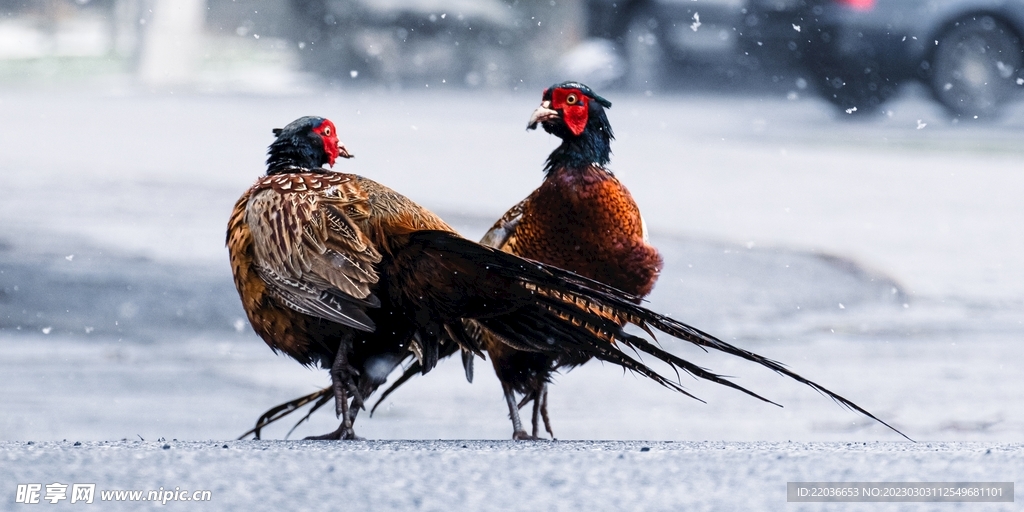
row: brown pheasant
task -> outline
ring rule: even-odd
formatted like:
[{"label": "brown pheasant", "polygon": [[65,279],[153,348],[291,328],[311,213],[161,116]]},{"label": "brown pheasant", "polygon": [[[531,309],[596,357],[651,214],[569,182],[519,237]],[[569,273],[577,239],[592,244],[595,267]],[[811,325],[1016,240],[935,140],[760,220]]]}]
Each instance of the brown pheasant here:
[{"label": "brown pheasant", "polygon": [[305,365],[317,364],[330,369],[337,413],[344,418],[339,429],[322,438],[355,439],[352,425],[365,397],[374,391],[412,349],[428,369],[436,362],[437,354],[428,343],[423,350],[412,337],[412,322],[381,305],[378,265],[405,236],[417,230],[454,231],[437,216],[390,189],[360,176],[329,172],[321,167],[352,156],[338,140],[334,124],[324,118],[304,117],[274,132],[278,139],[269,148],[267,176],[257,181],[236,203],[228,225],[227,243],[236,286],[251,325],[276,353],[278,349]]},{"label": "brown pheasant", "polygon": [[[481,243],[519,256],[557,266],[625,291],[639,299],[650,293],[662,267],[662,260],[656,249],[647,243],[646,225],[628,189],[605,166],[610,160],[610,143],[614,136],[605,112],[612,104],[579,82],[562,82],[543,91],[541,106],[531,115],[528,130],[540,126],[563,140],[547,159],[544,182],[531,195],[505,213],[484,236]],[[540,353],[518,350],[498,340],[487,329],[475,329],[501,383],[513,425],[513,439],[538,439],[539,418],[543,418],[545,430],[554,438],[547,409],[548,385],[554,372],[582,364],[587,361],[563,356],[555,358]],[[523,429],[518,410],[533,401],[532,436]],[[406,371],[409,378],[420,370],[414,365]],[[386,390],[382,399],[405,380]],[[516,392],[524,397],[517,403]]]},{"label": "brown pheasant", "polygon": [[[528,128],[535,129],[539,122],[547,132],[562,138],[562,143],[547,159],[544,182],[531,195],[508,211],[484,236],[482,243],[526,258],[557,266],[612,286],[640,298],[650,293],[661,270],[662,260],[656,249],[647,243],[646,227],[638,207],[627,189],[605,166],[610,161],[610,142],[614,136],[605,112],[612,104],[581,83],[563,82],[544,90],[541,104],[532,115]],[[555,359],[540,354],[516,350],[498,341],[486,331],[482,331],[484,344],[502,386],[514,428],[513,439],[536,439],[538,435],[538,416],[542,417],[546,431],[554,438],[547,410],[548,385],[554,371],[583,364],[585,360],[564,357]],[[533,400],[532,436],[523,431],[517,409]],[[517,404],[514,393],[523,394],[523,400]]]}]

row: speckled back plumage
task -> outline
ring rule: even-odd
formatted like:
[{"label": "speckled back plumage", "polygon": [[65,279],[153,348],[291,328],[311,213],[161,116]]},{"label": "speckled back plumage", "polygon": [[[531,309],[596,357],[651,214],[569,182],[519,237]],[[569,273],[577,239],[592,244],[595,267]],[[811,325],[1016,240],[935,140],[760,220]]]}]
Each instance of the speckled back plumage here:
[{"label": "speckled back plumage", "polygon": [[[252,327],[275,351],[280,350],[304,364],[327,361],[337,350],[338,339],[347,327],[342,323],[329,321],[313,314],[276,293],[255,262],[289,258],[279,264],[301,275],[314,276],[335,288],[351,292],[356,298],[366,298],[377,279],[372,268],[405,234],[424,229],[455,231],[438,217],[390,188],[360,176],[340,173],[309,172],[271,175],[260,179],[236,202],[228,224],[227,244],[235,282]],[[331,236],[332,241],[348,239],[345,253],[353,262],[347,265],[318,266],[316,260],[298,250],[300,243],[310,239],[308,234],[299,233],[293,238],[281,237],[279,233],[293,231],[301,225],[316,231],[330,228],[342,236]],[[268,207],[259,209],[279,213],[272,221],[295,226],[275,230],[262,240],[253,232],[255,204],[260,201],[268,202]],[[332,278],[330,273],[344,270],[354,275]]]}]

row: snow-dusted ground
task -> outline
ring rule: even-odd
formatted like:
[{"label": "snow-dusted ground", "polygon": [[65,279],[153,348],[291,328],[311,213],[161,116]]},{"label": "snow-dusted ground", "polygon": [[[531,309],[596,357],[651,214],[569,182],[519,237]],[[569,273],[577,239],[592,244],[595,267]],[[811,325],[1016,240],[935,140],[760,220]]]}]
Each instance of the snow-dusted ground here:
[{"label": "snow-dusted ground", "polygon": [[[525,510],[749,511],[756,510],[966,510],[975,511],[1018,510],[1013,503],[862,503],[858,504],[786,503],[786,482],[831,481],[944,481],[952,475],[970,481],[1019,481],[1024,475],[1024,448],[1019,444],[959,443],[845,443],[601,442],[517,443],[510,441],[380,441],[341,443],[295,442],[128,442],[90,443],[0,443],[8,463],[0,467],[0,481],[96,483],[96,503],[102,490],[210,490],[209,503],[167,502],[173,509],[356,510],[502,511]],[[141,503],[104,502],[105,508],[137,510]],[[7,505],[14,511],[25,506]]]},{"label": "snow-dusted ground", "polygon": [[[857,448],[801,443],[899,441],[899,437],[795,383],[749,365],[664,341],[667,348],[727,375],[786,406],[781,409],[702,383],[684,382],[706,405],[595,362],[559,377],[550,395],[553,426],[560,439],[726,441],[720,445],[665,445],[642,455],[630,445],[473,445],[375,444],[330,449],[297,443],[227,443],[238,450],[213,449],[247,429],[263,409],[323,385],[327,375],[272,354],[248,329],[232,287],[222,237],[233,200],[260,174],[271,129],[308,113],[331,117],[357,158],[337,168],[383,181],[443,215],[471,238],[539,183],[541,164],[557,139],[523,129],[540,91],[507,95],[458,91],[337,91],[302,97],[195,96],[184,94],[49,94],[7,90],[0,98],[0,371],[0,432],[3,485],[30,477],[49,482],[103,468],[112,488],[206,484],[228,503],[259,502],[269,507],[331,487],[326,497],[363,504],[394,508],[435,508],[456,499],[466,509],[519,488],[517,508],[551,502],[551,508],[734,509],[783,508],[786,480],[1016,480],[1024,434],[1023,374],[1015,366],[1024,354],[1024,223],[1021,108],[994,125],[951,125],[930,102],[912,93],[891,105],[892,116],[848,122],[815,100],[730,96],[639,96],[608,92],[616,135],[612,167],[638,200],[667,263],[650,306],[780,361],[869,409],[921,442],[974,442],[983,445],[871,444]],[[478,362],[475,383],[466,384],[458,363],[451,360],[389,398],[373,418],[361,414],[356,431],[370,439],[505,439],[511,433],[499,388],[486,362]],[[216,440],[216,444],[176,444],[166,452],[150,444],[92,442],[147,439]],[[298,437],[333,429],[333,417],[324,411],[296,431]],[[377,487],[360,488],[353,465],[385,475]],[[282,438],[291,423],[267,430],[270,438]],[[629,462],[621,467],[604,464],[622,453]],[[432,495],[430,477],[445,491]],[[696,496],[701,481],[714,489]],[[494,475],[507,470],[511,484]]]}]

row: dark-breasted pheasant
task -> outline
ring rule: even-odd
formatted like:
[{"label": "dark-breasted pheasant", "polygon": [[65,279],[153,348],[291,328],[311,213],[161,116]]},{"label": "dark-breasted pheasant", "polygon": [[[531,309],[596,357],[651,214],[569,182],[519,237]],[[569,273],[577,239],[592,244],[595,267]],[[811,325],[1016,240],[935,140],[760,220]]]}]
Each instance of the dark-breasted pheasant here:
[{"label": "dark-breasted pheasant", "polygon": [[[563,141],[548,157],[544,170],[544,181],[532,194],[509,210],[484,236],[482,243],[526,258],[557,266],[625,291],[639,299],[650,293],[661,270],[662,260],[656,249],[647,243],[646,226],[639,209],[628,190],[605,166],[610,160],[610,143],[614,136],[605,112],[612,104],[579,82],[562,82],[543,91],[541,104],[531,116],[527,129],[534,129],[539,125]],[[508,347],[485,330],[482,334],[483,343],[502,386],[513,424],[513,439],[537,438],[538,434],[538,416],[542,416],[546,432],[554,437],[547,411],[548,386],[553,372],[582,364],[587,360],[562,356],[556,358]],[[533,400],[532,436],[524,431],[518,416],[518,409]],[[517,405],[515,392],[524,396]]]},{"label": "dark-breasted pheasant", "polygon": [[[354,439],[353,421],[364,400],[409,351],[414,354],[423,373],[430,370],[448,346],[481,355],[480,340],[473,325],[490,332],[495,341],[557,361],[595,358],[615,364],[692,397],[678,382],[679,371],[739,390],[763,401],[770,401],[743,387],[668,352],[644,338],[624,331],[623,326],[632,324],[651,334],[655,329],[684,341],[753,361],[810,386],[842,404],[880,422],[875,416],[848,400],[792,372],[779,363],[731,345],[687,325],[639,306],[637,296],[551,265],[529,260],[461,238],[437,217],[396,192],[368,179],[321,168],[348,153],[338,141],[332,122],[306,116],[277,131],[269,152],[267,176],[257,181],[237,203],[228,226],[228,245],[236,285],[253,329],[274,349],[282,351],[304,364],[318,364],[331,370],[333,397],[342,422],[338,430],[321,438]],[[665,377],[622,351],[623,346],[666,362],[677,374],[675,378]],[[257,428],[281,416],[267,413]]]},{"label": "dark-breasted pheasant", "polygon": [[[610,108],[611,102],[596,94],[586,85],[576,82],[562,82],[545,90],[539,107],[530,118],[527,129],[536,129],[539,124],[563,141],[549,157],[544,169],[544,182],[528,197],[508,211],[483,237],[484,245],[567,269],[629,293],[639,299],[649,294],[662,267],[662,257],[647,242],[647,230],[639,208],[627,189],[605,166],[610,161],[612,132],[604,110]],[[548,414],[548,385],[555,370],[583,365],[586,359],[562,356],[556,358],[511,348],[483,331],[484,346],[502,384],[512,421],[513,438],[537,438],[539,416],[543,417],[545,430],[554,438]],[[525,433],[518,418],[518,409],[531,400],[535,402],[531,436]],[[524,395],[521,402],[516,403],[514,392]]]},{"label": "dark-breasted pheasant", "polygon": [[[506,212],[483,237],[480,243],[520,256],[560,267],[627,292],[639,299],[650,293],[661,270],[662,260],[656,249],[648,244],[645,224],[638,207],[628,190],[606,167],[610,159],[610,142],[615,137],[605,112],[612,104],[580,82],[562,82],[543,91],[541,104],[532,115],[527,129],[535,129],[539,125],[563,141],[546,160],[543,183],[525,199]],[[545,430],[553,437],[547,406],[548,385],[554,372],[582,364],[587,360],[560,355],[556,358],[540,353],[518,350],[498,340],[487,329],[478,329],[479,336],[501,383],[513,426],[513,439],[536,439],[539,433],[539,418],[543,418]],[[532,436],[523,429],[518,410],[533,401]],[[406,372],[410,376],[419,370],[415,365]],[[522,400],[517,402],[516,393],[522,395]]]}]

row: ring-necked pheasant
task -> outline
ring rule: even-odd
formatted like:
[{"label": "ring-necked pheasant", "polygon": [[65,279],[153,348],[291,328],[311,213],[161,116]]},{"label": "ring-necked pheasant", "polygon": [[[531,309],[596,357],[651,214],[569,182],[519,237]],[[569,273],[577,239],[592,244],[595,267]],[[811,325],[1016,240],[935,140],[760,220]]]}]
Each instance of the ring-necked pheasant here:
[{"label": "ring-necked pheasant", "polygon": [[[579,82],[562,82],[543,91],[541,104],[532,115],[527,129],[535,129],[539,124],[547,131],[563,141],[548,157],[544,170],[544,181],[532,194],[509,210],[484,236],[481,243],[527,258],[554,265],[623,290],[640,299],[650,293],[661,270],[662,260],[656,249],[647,243],[646,227],[637,205],[628,191],[605,166],[610,160],[610,143],[614,136],[605,112],[612,104]],[[514,428],[513,439],[538,438],[538,416],[542,416],[546,432],[554,437],[547,411],[548,384],[554,371],[583,364],[585,360],[561,357],[556,359],[540,354],[517,350],[499,342],[488,331],[482,331],[482,339],[504,391]],[[532,436],[525,433],[518,416],[518,409],[533,400]],[[522,394],[524,398],[517,405],[514,392]]]},{"label": "ring-necked pheasant", "polygon": [[[357,176],[330,172],[321,166],[334,164],[336,159],[353,157],[339,140],[333,122],[319,117],[303,117],[274,132],[276,139],[268,150],[267,173],[237,201],[228,224],[227,242],[234,280],[251,325],[275,352],[280,350],[305,365],[318,364],[330,370],[337,414],[343,418],[338,430],[322,438],[355,439],[352,425],[363,401],[412,350],[419,351],[411,320],[380,304],[388,299],[388,288],[379,286],[379,266],[403,236],[418,230],[451,230],[440,218],[384,186]],[[428,369],[437,358],[429,343],[424,343],[425,349],[418,352]]]},{"label": "ring-necked pheasant", "polygon": [[[628,292],[639,299],[650,293],[661,270],[662,260],[656,249],[648,244],[645,223],[629,191],[605,166],[610,160],[610,144],[614,136],[605,112],[612,104],[581,83],[569,81],[551,86],[543,92],[541,105],[533,112],[527,128],[536,129],[538,124],[563,141],[546,160],[543,183],[525,199],[506,212],[483,237],[481,243],[520,256],[557,266]],[[544,354],[518,350],[498,341],[488,330],[478,330],[479,336],[500,381],[513,425],[513,439],[538,439],[539,418],[543,418],[545,430],[553,437],[547,406],[548,387],[552,374],[561,368],[571,368],[587,361],[563,356],[556,359]],[[518,410],[533,401],[532,436],[523,429]],[[408,377],[418,372],[414,364],[407,371]],[[382,400],[400,383],[396,383],[384,393]],[[524,397],[517,403],[516,392]]]},{"label": "ring-necked pheasant", "polygon": [[385,186],[355,175],[336,173],[321,167],[348,153],[338,141],[333,123],[322,118],[306,116],[275,132],[277,138],[269,150],[267,173],[238,200],[228,225],[228,247],[236,285],[253,329],[275,350],[281,350],[304,364],[318,363],[331,370],[333,394],[342,423],[338,430],[320,438],[355,439],[352,423],[364,399],[411,350],[424,372],[432,369],[442,348],[454,346],[466,352],[480,354],[479,339],[467,330],[467,325],[479,324],[501,342],[523,351],[541,353],[554,360],[599,358],[647,377],[669,388],[693,397],[674,379],[666,378],[622,351],[621,346],[648,354],[687,374],[742,391],[765,402],[774,403],[712,372],[673,355],[644,338],[624,332],[623,325],[632,324],[651,334],[654,329],[701,347],[714,349],[757,363],[810,386],[843,405],[889,426],[852,402],[786,369],[779,363],[731,345],[687,325],[638,306],[636,296],[564,270],[471,242],[457,235],[433,214]]}]

